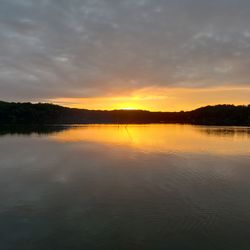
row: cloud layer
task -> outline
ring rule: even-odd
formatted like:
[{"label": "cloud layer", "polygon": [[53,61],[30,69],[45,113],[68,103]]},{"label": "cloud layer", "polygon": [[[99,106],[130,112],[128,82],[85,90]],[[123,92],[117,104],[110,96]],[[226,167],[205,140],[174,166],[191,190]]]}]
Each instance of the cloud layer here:
[{"label": "cloud layer", "polygon": [[166,88],[200,88],[221,87],[226,85],[250,87],[250,0],[219,0],[215,1],[199,0],[70,0],[0,0],[0,99],[9,99],[28,100],[62,98],[81,98],[114,95],[118,93],[128,93],[132,91],[149,87]]}]

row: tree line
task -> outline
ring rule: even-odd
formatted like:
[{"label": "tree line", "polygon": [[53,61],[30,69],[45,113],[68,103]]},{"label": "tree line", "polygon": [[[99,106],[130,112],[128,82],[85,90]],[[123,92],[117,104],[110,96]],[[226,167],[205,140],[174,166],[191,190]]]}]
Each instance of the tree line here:
[{"label": "tree line", "polygon": [[153,112],[141,110],[115,110],[111,111],[79,109],[63,107],[58,105],[42,103],[35,104],[29,103],[0,102],[0,124],[34,124],[38,125],[45,124],[87,124],[110,123],[124,124],[135,123],[176,123],[214,125],[229,125],[246,126],[250,125],[250,105],[243,105],[239,106],[231,105],[219,105],[202,107],[191,111],[171,112]]}]

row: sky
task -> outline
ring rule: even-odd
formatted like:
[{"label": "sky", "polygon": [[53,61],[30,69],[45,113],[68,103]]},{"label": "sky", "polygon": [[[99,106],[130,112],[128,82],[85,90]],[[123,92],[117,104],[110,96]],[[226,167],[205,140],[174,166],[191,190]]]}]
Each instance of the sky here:
[{"label": "sky", "polygon": [[93,109],[140,109],[170,111],[189,110],[202,106],[222,103],[235,104],[250,104],[250,0],[244,0],[97,0],[0,0],[0,100],[9,101],[23,101],[56,103],[64,106]]}]

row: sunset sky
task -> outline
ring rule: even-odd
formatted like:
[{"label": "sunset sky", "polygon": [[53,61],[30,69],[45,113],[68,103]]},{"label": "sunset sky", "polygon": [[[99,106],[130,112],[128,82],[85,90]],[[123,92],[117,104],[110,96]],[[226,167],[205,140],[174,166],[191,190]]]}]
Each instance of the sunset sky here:
[{"label": "sunset sky", "polygon": [[250,0],[244,0],[97,0],[0,0],[0,99],[6,101],[51,102],[66,106],[93,109],[140,109],[169,111],[188,110],[206,105],[223,103],[236,104],[250,104]]}]

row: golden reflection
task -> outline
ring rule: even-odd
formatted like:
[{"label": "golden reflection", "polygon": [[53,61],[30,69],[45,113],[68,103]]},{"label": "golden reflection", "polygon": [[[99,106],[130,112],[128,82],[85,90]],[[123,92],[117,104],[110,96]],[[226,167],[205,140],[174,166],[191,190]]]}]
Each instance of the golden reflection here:
[{"label": "golden reflection", "polygon": [[114,146],[124,146],[124,147],[137,149],[146,152],[157,152],[161,153],[178,152],[210,153],[227,154],[250,154],[250,138],[249,133],[242,133],[242,128],[238,134],[236,128],[230,128],[235,132],[229,134],[232,136],[228,136],[228,127],[227,130],[227,134],[220,133],[218,137],[218,129],[216,133],[216,128],[211,128],[203,126],[180,125],[170,125],[156,124],[154,125],[85,125],[73,127],[50,137],[54,140],[67,143],[70,142],[78,143],[83,142],[90,142]]}]

